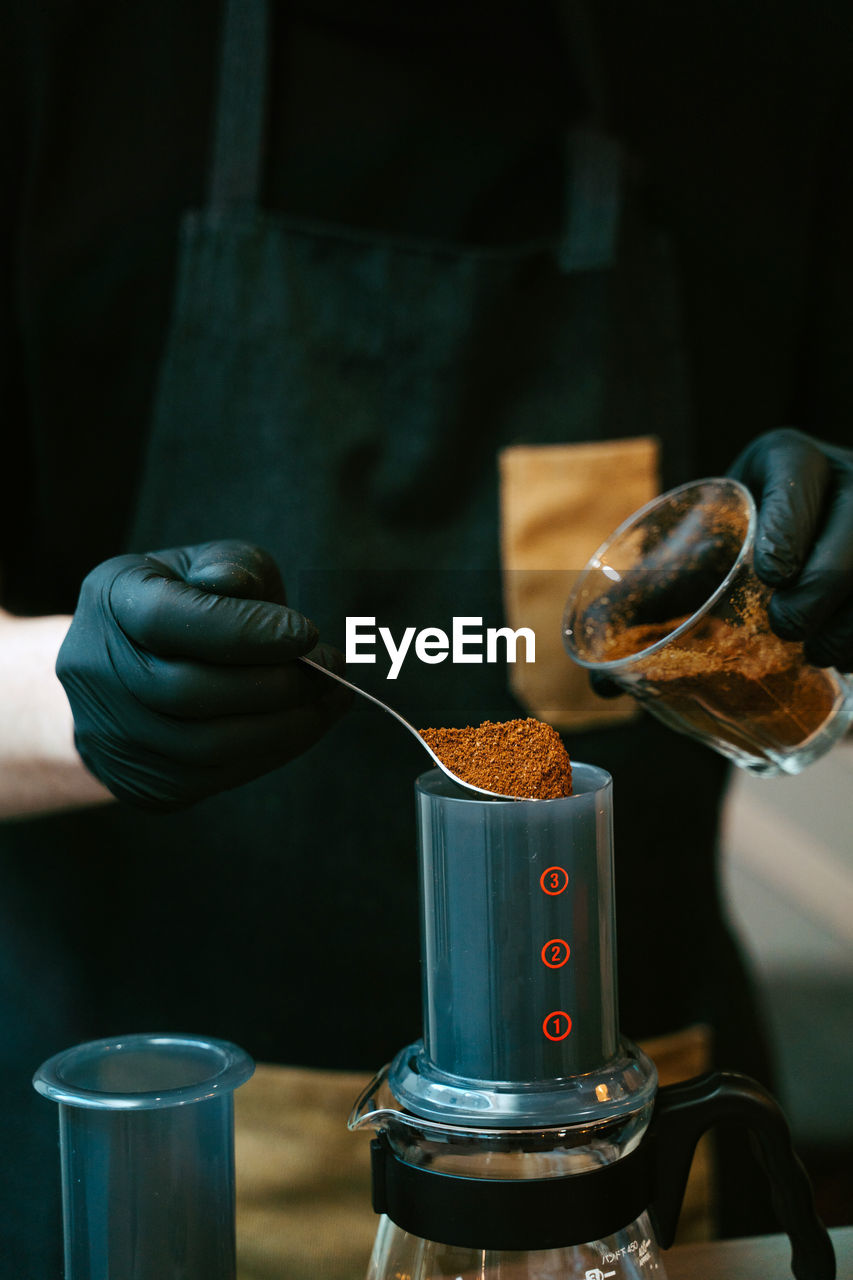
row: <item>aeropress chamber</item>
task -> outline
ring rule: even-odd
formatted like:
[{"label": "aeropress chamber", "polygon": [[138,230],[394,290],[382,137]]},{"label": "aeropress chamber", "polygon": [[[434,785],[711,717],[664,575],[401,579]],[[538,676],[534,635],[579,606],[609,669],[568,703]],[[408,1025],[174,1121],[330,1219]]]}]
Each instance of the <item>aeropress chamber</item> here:
[{"label": "aeropress chamber", "polygon": [[434,769],[416,780],[424,1018],[423,1039],[401,1050],[355,1103],[350,1128],[372,1127],[373,1206],[380,1216],[368,1280],[447,1280],[512,1274],[513,1280],[666,1280],[661,1250],[671,1246],[696,1142],[717,1121],[740,1123],[752,1131],[770,1181],[779,1222],[792,1241],[792,1273],[799,1280],[834,1280],[835,1260],[830,1239],[815,1213],[809,1181],[791,1146],[788,1127],[780,1107],[761,1086],[744,1076],[719,1071],[660,1089],[651,1059],[620,1035],[617,1007],[611,777],[595,765],[574,764],[572,796],[550,800],[503,800],[477,797]]},{"label": "aeropress chamber", "polygon": [[62,1186],[65,1280],[233,1280],[236,1274],[233,1091],[250,1077],[255,1066],[245,1051],[226,1041],[195,1036],[139,1034],[87,1042],[53,1056],[39,1068],[32,1083],[40,1093],[58,1103]]}]

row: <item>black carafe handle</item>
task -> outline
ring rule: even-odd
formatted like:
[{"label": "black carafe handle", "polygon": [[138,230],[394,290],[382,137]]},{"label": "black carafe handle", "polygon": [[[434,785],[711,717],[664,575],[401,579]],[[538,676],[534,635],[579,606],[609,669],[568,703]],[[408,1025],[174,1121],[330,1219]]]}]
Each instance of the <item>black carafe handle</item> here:
[{"label": "black carafe handle", "polygon": [[734,1123],[744,1126],[754,1135],[771,1187],[774,1206],[780,1225],[790,1238],[792,1249],[791,1271],[797,1280],[835,1280],[836,1270],[834,1251],[828,1234],[816,1213],[810,1181],[792,1146],[790,1130],[779,1104],[759,1083],[737,1073],[717,1071],[658,1090],[653,1118],[645,1141],[651,1141],[655,1193],[649,1210],[659,1243],[666,1249],[672,1244],[692,1159],[698,1139],[717,1123]]}]

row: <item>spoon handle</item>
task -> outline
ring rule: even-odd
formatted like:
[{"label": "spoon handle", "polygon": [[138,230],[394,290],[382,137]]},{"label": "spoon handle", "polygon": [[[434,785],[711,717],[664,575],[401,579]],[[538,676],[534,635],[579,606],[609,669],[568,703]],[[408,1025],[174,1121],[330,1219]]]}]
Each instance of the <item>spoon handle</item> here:
[{"label": "spoon handle", "polygon": [[394,717],[417,738],[423,748],[434,756],[434,754],[417,729],[399,713],[386,703],[328,668],[307,657],[302,656],[299,660],[309,666],[357,693],[362,697],[370,701]]},{"label": "spoon handle", "polygon": [[425,740],[417,728],[386,703],[338,674],[303,655],[298,660],[353,691],[374,704],[392,716],[412,734],[416,737],[435,765],[456,784],[478,794],[498,799],[512,799],[514,798],[485,789],[463,780],[457,775],[442,761]]}]

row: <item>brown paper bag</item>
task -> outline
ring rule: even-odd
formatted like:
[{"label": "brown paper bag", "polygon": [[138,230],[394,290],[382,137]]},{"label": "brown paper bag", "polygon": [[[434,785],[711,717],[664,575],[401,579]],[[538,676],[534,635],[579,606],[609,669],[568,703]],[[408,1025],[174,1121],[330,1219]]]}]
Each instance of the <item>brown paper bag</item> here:
[{"label": "brown paper bag", "polygon": [[598,546],[624,519],[659,493],[657,440],[644,437],[606,442],[508,447],[499,454],[502,558],[505,612],[511,628],[530,627],[536,635],[536,663],[516,662],[510,669],[511,688],[530,714],[562,730],[577,730],[624,722],[638,713],[635,701],[627,696],[607,701],[591,692],[586,671],[572,662],[563,648],[561,626],[565,603],[576,578]]}]

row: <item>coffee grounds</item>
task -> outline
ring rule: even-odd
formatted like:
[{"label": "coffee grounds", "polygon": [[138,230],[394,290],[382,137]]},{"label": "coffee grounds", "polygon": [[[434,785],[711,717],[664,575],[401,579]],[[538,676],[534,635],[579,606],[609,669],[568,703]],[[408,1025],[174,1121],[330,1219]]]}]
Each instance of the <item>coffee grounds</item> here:
[{"label": "coffee grounds", "polygon": [[521,799],[549,799],[569,796],[572,792],[572,774],[570,758],[558,733],[550,726],[532,718],[502,722],[484,722],[478,727],[452,728],[431,728],[420,730],[421,736],[446,767],[464,782],[509,797]]},{"label": "coffee grounds", "polygon": [[[749,751],[796,746],[820,728],[831,712],[837,694],[831,676],[805,662],[800,643],[784,641],[766,628],[758,601],[748,601],[733,621],[711,617],[646,659],[639,659],[634,669],[639,676],[653,684],[666,704],[699,730],[724,739]],[[600,657],[603,662],[634,655],[674,631],[687,616],[653,624],[634,625],[613,633],[607,639]]]}]

